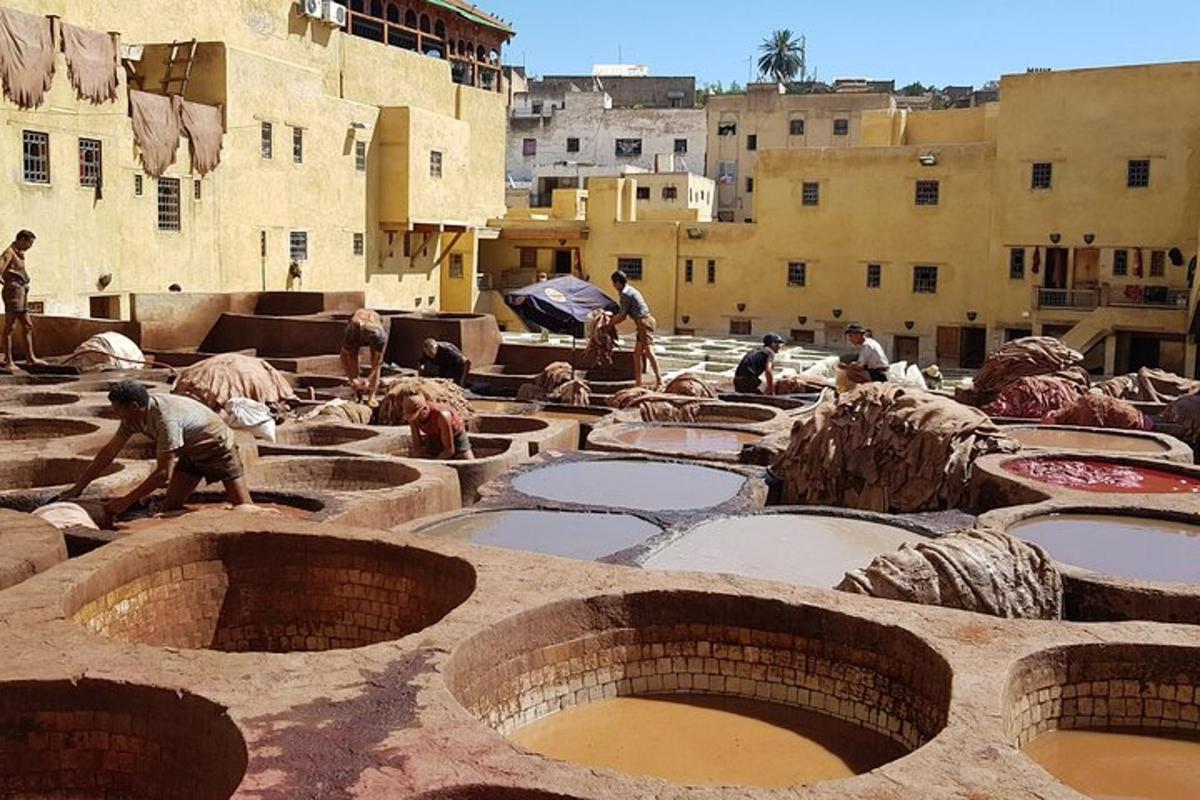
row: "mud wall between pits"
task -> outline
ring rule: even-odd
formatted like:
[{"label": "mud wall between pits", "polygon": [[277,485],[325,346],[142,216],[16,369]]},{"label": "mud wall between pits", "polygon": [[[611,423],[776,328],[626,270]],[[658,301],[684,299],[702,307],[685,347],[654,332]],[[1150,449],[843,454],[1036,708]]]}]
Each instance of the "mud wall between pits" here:
[{"label": "mud wall between pits", "polygon": [[[578,346],[574,351],[559,346],[505,342],[501,345],[495,361],[505,366],[505,372],[513,374],[534,374],[539,372],[550,363],[557,361],[565,361],[580,369],[584,369],[588,366],[585,362],[584,355],[587,344],[586,340],[579,340]],[[633,358],[631,349],[618,349],[613,354],[613,364],[609,371],[616,376],[632,376]],[[623,335],[623,344],[628,345],[632,344],[632,335]]]},{"label": "mud wall between pits", "polygon": [[424,339],[431,338],[456,344],[475,367],[496,363],[498,352],[502,346],[498,324],[493,316],[480,314],[412,314],[392,318],[386,357],[388,361],[407,367],[417,367]]},{"label": "mud wall between pits", "polygon": [[[141,343],[141,326],[136,322],[106,319],[41,315],[33,314],[32,318],[35,330],[35,350],[39,356],[58,356],[71,354],[75,348],[93,335],[108,331],[114,331],[127,337],[136,343]],[[26,356],[21,336],[13,336],[14,358],[21,359]]]},{"label": "mud wall between pits", "polygon": [[237,351],[252,343],[260,357],[311,356],[335,356],[340,350],[346,327],[346,321],[319,317],[264,317],[223,312],[201,343],[200,348],[203,352],[216,353]]},{"label": "mud wall between pits", "polygon": [[221,315],[227,312],[250,314],[254,312],[257,295],[253,293],[223,293],[180,292],[176,293],[134,293],[130,295],[130,317],[142,327],[142,348],[149,350],[169,350],[198,348]]}]

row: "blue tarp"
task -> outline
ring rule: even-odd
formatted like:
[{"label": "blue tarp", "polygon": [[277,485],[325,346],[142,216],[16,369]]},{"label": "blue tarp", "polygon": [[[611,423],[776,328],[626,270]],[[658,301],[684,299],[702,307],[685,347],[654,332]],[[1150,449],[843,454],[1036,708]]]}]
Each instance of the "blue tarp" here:
[{"label": "blue tarp", "polygon": [[592,284],[572,276],[561,276],[506,293],[505,302],[522,319],[555,333],[565,334],[580,338],[585,338],[585,321],[592,310],[604,310],[615,314],[619,309],[618,304]]}]

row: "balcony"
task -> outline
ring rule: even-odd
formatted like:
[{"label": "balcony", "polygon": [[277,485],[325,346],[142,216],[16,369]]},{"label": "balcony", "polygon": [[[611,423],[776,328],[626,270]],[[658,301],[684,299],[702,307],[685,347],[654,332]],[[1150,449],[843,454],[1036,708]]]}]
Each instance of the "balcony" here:
[{"label": "balcony", "polygon": [[1104,284],[1098,289],[1058,289],[1038,287],[1034,290],[1034,308],[1089,311],[1099,307],[1111,307],[1183,310],[1188,308],[1190,290],[1185,288],[1174,288],[1134,284],[1119,286]]},{"label": "balcony", "polygon": [[1035,289],[1034,303],[1036,308],[1042,309],[1047,308],[1089,311],[1096,308],[1099,303],[1099,291],[1091,289],[1061,289],[1039,287]]}]

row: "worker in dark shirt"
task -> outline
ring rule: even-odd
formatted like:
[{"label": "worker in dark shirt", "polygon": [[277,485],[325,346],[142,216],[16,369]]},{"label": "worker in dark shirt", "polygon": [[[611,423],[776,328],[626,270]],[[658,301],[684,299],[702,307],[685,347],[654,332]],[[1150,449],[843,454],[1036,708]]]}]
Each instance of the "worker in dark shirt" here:
[{"label": "worker in dark shirt", "polygon": [[774,394],[773,360],[783,345],[783,340],[778,334],[770,333],[763,337],[763,345],[747,353],[740,361],[735,371],[734,384],[736,392],[748,394],[763,394],[764,389],[760,380],[765,378],[765,394],[770,395]]},{"label": "worker in dark shirt", "polygon": [[419,364],[419,374],[424,377],[447,378],[464,387],[472,364],[456,345],[448,342],[441,342],[429,337],[423,344],[423,351]]}]

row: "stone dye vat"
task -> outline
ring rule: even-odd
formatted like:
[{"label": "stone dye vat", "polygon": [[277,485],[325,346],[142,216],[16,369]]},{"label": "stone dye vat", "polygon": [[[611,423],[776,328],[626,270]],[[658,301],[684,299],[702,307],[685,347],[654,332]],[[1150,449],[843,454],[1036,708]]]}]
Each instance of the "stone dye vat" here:
[{"label": "stone dye vat", "polygon": [[470,430],[481,435],[500,436],[510,439],[516,444],[525,446],[530,456],[535,456],[544,451],[555,451],[574,450],[578,448],[580,439],[579,425],[575,421],[542,419],[530,416],[506,416],[489,414],[477,416],[470,421]]},{"label": "stone dye vat", "polygon": [[370,442],[378,437],[379,433],[366,427],[332,423],[299,423],[277,427],[275,443],[279,445],[309,448],[338,447],[350,445],[359,445]]},{"label": "stone dye vat", "polygon": [[[246,515],[262,514],[278,519],[311,520],[327,509],[327,503],[316,494],[306,495],[283,492],[261,491],[251,491],[252,505],[233,507],[229,506],[223,491],[210,489],[192,494],[184,508],[177,512],[155,513],[155,508],[147,507],[127,514],[114,526],[116,530],[127,533],[159,526],[199,512],[219,509]],[[246,522],[250,522],[255,518],[249,515]]]},{"label": "stone dye vat", "polygon": [[1200,772],[1200,740],[1193,733],[1155,734],[1139,730],[1114,729],[1101,731],[1081,730],[1056,730],[1045,733],[1025,746],[1023,751],[1062,782],[1079,792],[1094,798],[1136,798],[1140,800],[1195,800]]},{"label": "stone dye vat", "polygon": [[633,515],[614,513],[512,509],[469,512],[413,527],[413,532],[487,546],[526,551],[582,560],[597,560],[637,546],[662,533],[660,527]]},{"label": "stone dye vat", "polygon": [[63,418],[0,417],[0,443],[9,444],[33,443],[37,446],[44,446],[51,441],[96,433],[101,429],[99,424],[82,420]]},{"label": "stone dye vat", "polygon": [[63,535],[57,528],[42,519],[8,510],[0,510],[0,543],[0,590],[17,584],[65,560],[68,554]]},{"label": "stone dye vat", "polygon": [[429,626],[467,599],[475,588],[475,572],[467,562],[416,548],[373,542],[276,533],[242,533],[231,535],[165,536],[151,546],[125,553],[126,565],[118,562],[95,583],[89,583],[79,592],[72,618],[93,634],[153,646],[233,652],[307,652],[354,648],[400,638]]},{"label": "stone dye vat", "polygon": [[949,700],[950,667],[926,643],[907,631],[821,608],[746,597],[680,591],[639,593],[562,602],[511,618],[476,636],[459,648],[447,669],[448,688],[472,714],[519,745],[591,768],[600,767],[688,784],[782,786],[841,778],[880,766],[920,747],[945,725]]},{"label": "stone dye vat", "polygon": [[527,414],[534,410],[533,404],[507,400],[502,400],[474,397],[469,397],[469,404],[475,412],[481,414],[514,415]]},{"label": "stone dye vat", "polygon": [[[0,463],[0,507],[23,511],[30,511],[49,502],[54,497],[74,484],[91,462],[88,457],[40,456],[14,457]],[[150,465],[131,462],[114,461],[97,480],[90,485],[86,493],[87,497],[108,497],[128,490],[138,483],[149,473]]]},{"label": "stone dye vat", "polygon": [[680,458],[694,458],[710,460],[737,461],[744,445],[759,441],[762,435],[756,432],[726,428],[683,425],[626,423],[598,428],[588,438],[589,449],[623,452],[634,452]]},{"label": "stone dye vat", "polygon": [[44,408],[68,406],[78,404],[82,398],[80,394],[67,392],[43,391],[23,391],[4,398],[4,404],[27,408]]},{"label": "stone dye vat", "polygon": [[0,686],[0,798],[18,800],[61,798],[141,800],[224,800],[234,794],[247,768],[247,751],[240,732],[221,706],[193,694],[168,689],[85,678],[77,681],[9,681]]},{"label": "stone dye vat", "polygon": [[1115,494],[1200,494],[1200,477],[1151,467],[1095,459],[1063,458],[1016,459],[1005,462],[1002,468],[1013,474],[1032,479],[1037,482],[1076,491]]},{"label": "stone dye vat", "polygon": [[897,550],[902,544],[926,538],[917,528],[899,525],[895,517],[831,510],[824,512],[781,511],[707,520],[688,530],[642,562],[644,568],[732,574],[831,589],[841,581],[847,571],[867,566],[876,555]]},{"label": "stone dye vat", "polygon": [[1045,451],[1090,452],[1160,458],[1187,463],[1193,462],[1190,448],[1172,437],[1146,432],[1043,425],[1011,425],[1003,427],[1006,434],[1020,442],[1023,449]]}]

